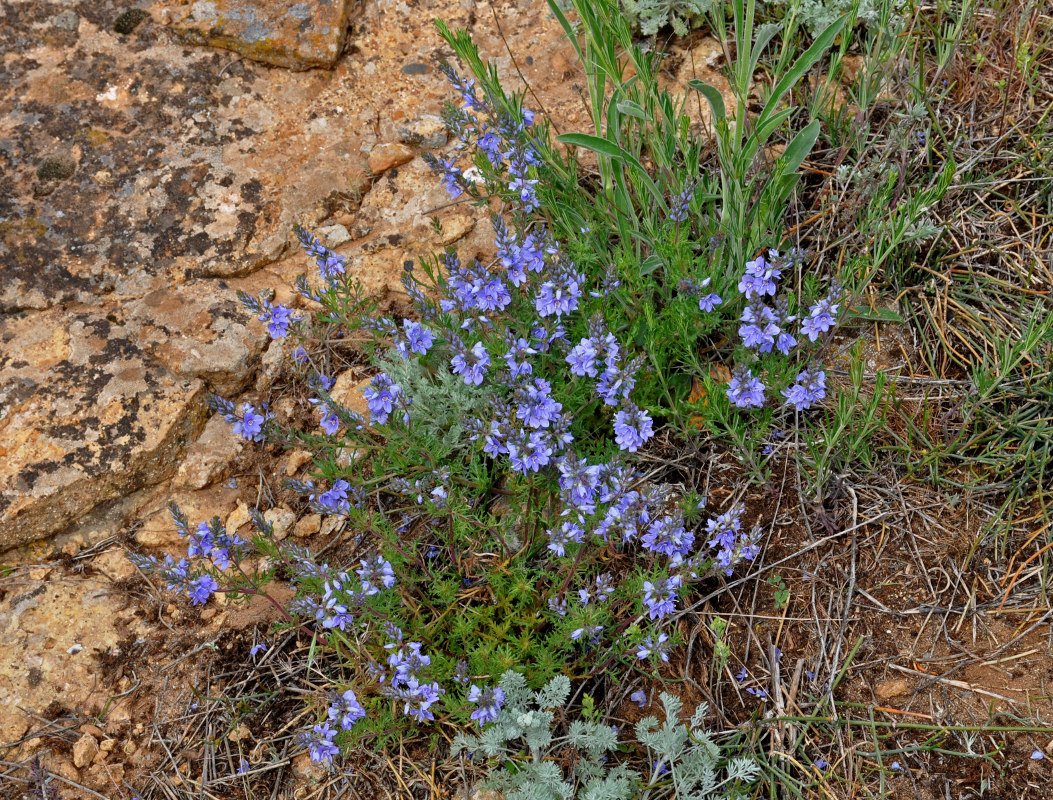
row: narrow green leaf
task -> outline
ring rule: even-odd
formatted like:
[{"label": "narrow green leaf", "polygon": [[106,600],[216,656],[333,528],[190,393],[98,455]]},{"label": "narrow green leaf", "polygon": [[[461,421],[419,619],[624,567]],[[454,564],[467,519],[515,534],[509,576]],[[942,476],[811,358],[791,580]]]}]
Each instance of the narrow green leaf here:
[{"label": "narrow green leaf", "polygon": [[784,173],[792,173],[796,172],[810,152],[818,138],[820,127],[818,120],[813,120],[798,133],[787,147],[781,158]]},{"label": "narrow green leaf", "polygon": [[624,100],[616,103],[617,109],[623,114],[633,117],[637,119],[647,121],[646,113],[643,108],[636,103],[628,100]]},{"label": "narrow green leaf", "polygon": [[723,99],[719,91],[715,88],[696,79],[693,79],[688,82],[689,86],[702,94],[706,98],[709,103],[713,113],[714,119],[718,121],[723,120],[726,116],[726,111]]},{"label": "narrow green leaf", "polygon": [[579,133],[571,133],[558,136],[557,140],[562,143],[587,149],[612,160],[631,167],[636,171],[644,186],[661,209],[666,212],[668,208],[661,191],[639,161],[629,153],[615,143],[601,137]]},{"label": "narrow green leaf", "polygon": [[845,24],[847,17],[843,16],[823,31],[782,77],[773,89],[758,120],[758,127],[762,124],[764,119],[774,112],[783,97],[819,60],[829,48]]},{"label": "narrow green leaf", "polygon": [[664,265],[663,259],[657,255],[651,255],[642,262],[640,266],[640,275],[641,277],[649,275],[655,271],[658,268]]}]

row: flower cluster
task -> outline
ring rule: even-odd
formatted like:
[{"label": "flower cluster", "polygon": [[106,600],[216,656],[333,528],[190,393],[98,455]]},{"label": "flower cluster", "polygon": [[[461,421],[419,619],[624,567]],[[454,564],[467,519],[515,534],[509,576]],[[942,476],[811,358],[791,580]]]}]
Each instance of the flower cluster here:
[{"label": "flower cluster", "polygon": [[[504,199],[503,212],[492,217],[496,254],[492,261],[462,260],[453,249],[422,264],[426,284],[408,267],[402,279],[413,318],[365,313],[365,306],[355,307],[348,262],[302,228],[296,234],[320,273],[299,285],[300,293],[323,306],[318,318],[330,331],[350,320],[377,342],[376,371],[363,391],[368,421],[332,398],[336,381],[319,368],[334,363],[331,352],[296,350],[310,393],[306,403],[326,437],[314,436],[328,451],[369,453],[351,466],[334,458],[319,459],[310,477],[285,482],[314,513],[350,518],[360,552],[350,564],[319,564],[300,544],[273,541],[272,528],[257,511],[253,518],[269,564],[279,564],[296,588],[285,622],[358,659],[354,691],[341,679],[301,739],[314,761],[331,762],[358,723],[415,725],[434,720],[440,712],[484,726],[498,718],[506,697],[492,682],[495,661],[506,657],[508,639],[451,646],[445,629],[420,620],[436,607],[451,609],[453,631],[489,623],[543,640],[545,647],[579,660],[587,650],[666,662],[677,641],[675,624],[695,583],[757,556],[759,530],[745,531],[741,504],[707,521],[680,488],[658,483],[632,465],[656,435],[655,408],[645,397],[648,364],[615,308],[626,304],[619,265],[600,270],[570,242],[561,242],[534,214],[543,193],[530,113],[498,111],[474,83],[448,71],[462,106],[447,112],[463,151],[474,148],[476,165],[468,167],[457,154],[429,160],[452,196],[498,194]],[[187,558],[154,565],[197,605],[218,591],[259,592],[229,575],[248,546],[216,521],[190,531]],[[753,358],[797,347],[796,318],[775,297],[783,263],[772,258],[751,261],[738,288],[746,303],[740,333]],[[213,405],[243,438],[258,442],[277,429],[266,408],[216,399]],[[265,296],[241,298],[275,338],[298,334],[309,348],[308,324]],[[811,366],[784,393],[789,404],[804,409],[824,396],[825,374]],[[764,405],[766,386],[743,364],[727,389],[736,406]],[[725,303],[708,278],[682,287],[706,314]],[[838,313],[836,294],[814,307],[799,335],[822,329]],[[516,576],[550,572],[554,580],[508,589],[489,565],[498,563]],[[672,202],[671,221],[684,222],[697,189],[692,182]],[[497,496],[522,504],[506,515],[497,514]],[[631,564],[629,576],[607,570],[611,563]],[[517,618],[514,596],[531,598]],[[492,600],[499,612],[474,613]],[[626,636],[624,619],[638,617]]]},{"label": "flower cluster", "polygon": [[[796,336],[791,327],[799,318],[789,312],[787,297],[780,297],[770,306],[765,298],[775,298],[784,267],[795,263],[801,256],[800,251],[793,251],[785,259],[772,250],[746,263],[738,289],[745,301],[738,332],[744,347],[759,354],[768,354],[776,351],[787,357],[799,343],[798,334],[812,342],[836,326],[842,288],[836,280],[832,281],[828,295],[812,305],[807,316],[801,319]],[[766,387],[760,376],[754,375],[752,366],[740,364],[736,369],[726,389],[726,395],[733,405],[739,408],[760,408],[766,404]],[[816,366],[800,372],[795,383],[781,392],[787,405],[798,411],[806,410],[825,397],[825,373]],[[700,308],[709,309],[722,301],[716,294],[700,299]]]}]

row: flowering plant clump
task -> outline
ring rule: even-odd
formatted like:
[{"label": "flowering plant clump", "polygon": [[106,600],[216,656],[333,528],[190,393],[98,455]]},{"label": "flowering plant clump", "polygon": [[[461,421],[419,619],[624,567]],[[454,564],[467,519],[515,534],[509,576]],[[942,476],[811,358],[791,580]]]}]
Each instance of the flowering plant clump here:
[{"label": "flowering plant clump", "polygon": [[[313,699],[313,715],[303,729],[303,744],[315,761],[331,762],[345,743],[370,735],[381,741],[420,725],[486,726],[498,719],[507,696],[496,678],[512,669],[534,688],[561,674],[583,675],[666,662],[680,639],[674,624],[698,582],[733,571],[758,555],[761,530],[737,498],[710,513],[706,498],[645,473],[638,459],[685,403],[676,380],[689,382],[699,343],[740,322],[735,374],[720,393],[724,409],[771,409],[778,396],[787,409],[804,412],[825,397],[825,374],[817,364],[797,364],[802,340],[816,344],[836,323],[841,296],[836,282],[799,322],[792,294],[777,298],[782,272],[802,258],[768,252],[726,274],[720,271],[720,239],[700,216],[696,180],[678,183],[654,244],[663,254],[646,269],[624,248],[609,249],[584,220],[576,235],[551,210],[551,165],[532,112],[496,99],[447,67],[462,102],[444,115],[459,142],[454,156],[427,158],[451,196],[491,204],[495,257],[464,262],[454,248],[402,274],[413,318],[377,317],[348,270],[348,262],[301,228],[297,237],[319,272],[296,283],[303,300],[319,309],[309,318],[261,297],[240,296],[274,338],[301,337],[293,358],[310,391],[316,431],[282,431],[267,407],[212,398],[212,407],[247,441],[309,442],[316,454],[310,478],[285,483],[315,513],[348,519],[357,552],[348,564],[318,563],[304,547],[278,540],[260,511],[252,512],[255,534],[246,541],[214,519],[195,528],[173,507],[176,524],[188,543],[186,558],[137,559],[197,605],[219,592],[237,598],[261,594],[278,569],[291,578],[297,596],[282,608],[283,624],[312,636],[347,666],[326,696]],[[355,414],[331,394],[338,377],[325,368],[330,354],[310,343],[347,340],[353,330],[372,338],[374,374],[362,394],[369,414]]]}]

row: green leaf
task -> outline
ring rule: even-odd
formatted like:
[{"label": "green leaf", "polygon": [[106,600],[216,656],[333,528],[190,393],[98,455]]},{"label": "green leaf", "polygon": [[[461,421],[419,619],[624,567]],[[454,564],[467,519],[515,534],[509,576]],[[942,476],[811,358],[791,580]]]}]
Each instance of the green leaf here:
[{"label": "green leaf", "polygon": [[647,120],[647,115],[643,108],[636,103],[628,100],[623,100],[616,104],[617,109],[623,114],[645,121]]},{"label": "green leaf", "polygon": [[615,143],[601,137],[580,133],[558,135],[557,139],[562,143],[587,149],[612,160],[632,167],[638,174],[644,186],[658,205],[664,212],[669,210],[661,191],[639,161],[629,153]]},{"label": "green leaf", "polygon": [[773,88],[771,93],[757,122],[758,127],[762,126],[765,119],[772,114],[782,98],[827,51],[845,24],[847,17],[843,16],[823,31],[812,44],[794,63]]},{"label": "green leaf", "polygon": [[663,259],[657,255],[651,255],[642,262],[640,266],[640,275],[641,277],[649,275],[664,264]]},{"label": "green leaf", "polygon": [[787,147],[782,156],[784,174],[796,172],[813,147],[818,137],[820,126],[818,120],[813,120],[798,133]]},{"label": "green leaf", "polygon": [[709,103],[713,113],[714,118],[717,122],[726,118],[726,111],[723,99],[720,93],[716,88],[696,79],[693,79],[688,82],[688,86],[703,94]]}]

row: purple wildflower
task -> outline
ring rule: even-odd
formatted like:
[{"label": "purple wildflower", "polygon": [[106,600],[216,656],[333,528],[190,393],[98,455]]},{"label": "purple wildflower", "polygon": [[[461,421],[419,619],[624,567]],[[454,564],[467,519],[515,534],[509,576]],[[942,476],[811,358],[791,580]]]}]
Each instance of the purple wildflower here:
[{"label": "purple wildflower", "polygon": [[654,655],[658,657],[664,662],[669,662],[668,652],[669,648],[668,641],[668,635],[664,633],[660,633],[656,638],[649,635],[637,646],[637,658],[642,660]]},{"label": "purple wildflower", "polygon": [[649,581],[644,581],[643,585],[644,591],[643,603],[647,607],[651,621],[663,617],[674,612],[677,595],[677,590],[681,584],[680,576],[671,576],[664,582],[664,588],[660,589],[657,585]]},{"label": "purple wildflower", "polygon": [[764,384],[752,375],[751,369],[741,367],[734,373],[726,391],[728,399],[738,408],[759,407],[764,406]]},{"label": "purple wildflower", "polygon": [[630,452],[634,452],[649,439],[653,436],[653,423],[648,413],[631,403],[625,408],[618,411],[615,418],[614,429],[616,436],[615,441],[621,449]]},{"label": "purple wildflower", "polygon": [[333,757],[339,754],[339,748],[334,744],[333,740],[337,733],[327,722],[313,727],[313,732],[305,735],[304,740],[309,750],[311,760],[317,762],[331,762]]},{"label": "purple wildflower", "polygon": [[341,695],[335,696],[328,710],[328,717],[330,721],[338,722],[342,730],[350,730],[356,722],[366,716],[365,710],[359,702],[353,690],[349,689]]},{"label": "purple wildflower", "polygon": [[373,378],[369,386],[363,390],[363,395],[366,400],[373,421],[379,424],[385,424],[402,394],[401,386],[393,382],[391,378],[385,373],[380,373]]},{"label": "purple wildflower", "polygon": [[247,440],[259,442],[265,438],[263,434],[263,427],[267,419],[266,415],[258,413],[253,405],[246,403],[242,406],[242,415],[233,418],[227,417],[228,421],[233,421],[233,432]]},{"label": "purple wildflower", "polygon": [[212,576],[207,574],[203,574],[189,584],[188,595],[194,605],[205,604],[211,595],[218,589],[218,584]]},{"label": "purple wildflower", "polygon": [[781,276],[781,271],[766,260],[763,255],[759,255],[755,260],[746,263],[744,277],[738,285],[739,292],[749,299],[755,295],[760,296],[769,295],[774,296],[776,292],[776,282]]},{"label": "purple wildflower", "polygon": [[469,702],[477,704],[479,707],[471,713],[470,718],[477,721],[481,727],[487,722],[495,722],[506,697],[500,686],[482,689],[472,683],[467,698]]},{"label": "purple wildflower", "polygon": [[825,372],[817,369],[811,370],[806,369],[797,375],[796,383],[782,392],[787,401],[787,405],[793,405],[797,411],[807,410],[816,402],[825,398]]},{"label": "purple wildflower", "polygon": [[461,349],[453,358],[451,362],[453,372],[462,376],[466,385],[481,385],[485,377],[487,368],[491,364],[490,356],[481,342],[477,342],[470,350]]}]

